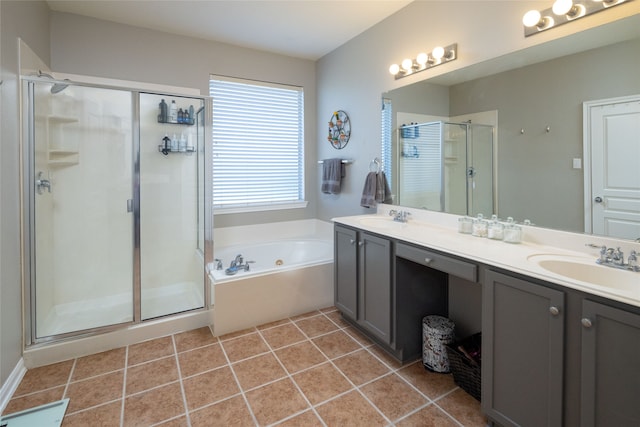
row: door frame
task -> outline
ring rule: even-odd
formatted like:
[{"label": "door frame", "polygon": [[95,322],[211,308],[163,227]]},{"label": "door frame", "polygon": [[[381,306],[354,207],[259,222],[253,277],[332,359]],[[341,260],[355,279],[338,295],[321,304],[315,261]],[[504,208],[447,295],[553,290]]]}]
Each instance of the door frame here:
[{"label": "door frame", "polygon": [[583,102],[583,166],[584,192],[583,196],[584,224],[584,232],[591,234],[593,229],[592,200],[592,173],[591,152],[592,146],[591,123],[591,112],[592,108],[599,107],[607,105],[640,101],[640,94],[626,96],[602,99],[587,101]]}]

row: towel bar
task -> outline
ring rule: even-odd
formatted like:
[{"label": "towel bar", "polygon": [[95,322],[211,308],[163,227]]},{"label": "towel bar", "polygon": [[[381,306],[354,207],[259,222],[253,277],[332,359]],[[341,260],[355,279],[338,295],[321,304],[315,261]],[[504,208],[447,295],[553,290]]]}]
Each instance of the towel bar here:
[{"label": "towel bar", "polygon": [[[341,163],[346,164],[351,164],[355,161],[354,160],[348,159],[343,159],[342,158]],[[323,164],[323,160],[319,160],[318,163],[319,164]]]}]

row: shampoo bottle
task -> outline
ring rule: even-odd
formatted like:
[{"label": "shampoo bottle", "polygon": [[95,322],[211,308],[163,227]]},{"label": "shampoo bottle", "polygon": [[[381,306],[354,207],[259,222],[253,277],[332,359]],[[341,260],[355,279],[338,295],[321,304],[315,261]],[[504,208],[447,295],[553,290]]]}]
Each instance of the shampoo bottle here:
[{"label": "shampoo bottle", "polygon": [[178,111],[176,103],[175,105],[175,100],[172,100],[172,102],[169,111],[169,122],[173,123],[177,123],[178,121]]},{"label": "shampoo bottle", "polygon": [[174,152],[178,152],[179,150],[179,142],[177,138],[176,134],[173,134],[173,138],[171,140],[171,151]]},{"label": "shampoo bottle", "polygon": [[158,117],[158,122],[162,123],[166,123],[168,118],[168,106],[165,101],[166,100],[162,99],[159,105],[160,110],[160,114]]}]

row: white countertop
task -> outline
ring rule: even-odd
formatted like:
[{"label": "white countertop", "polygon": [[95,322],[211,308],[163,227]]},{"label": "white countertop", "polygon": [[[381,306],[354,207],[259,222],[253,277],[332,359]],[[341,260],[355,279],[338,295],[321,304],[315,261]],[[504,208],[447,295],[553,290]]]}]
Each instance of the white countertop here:
[{"label": "white countertop", "polygon": [[[376,215],[361,215],[333,218],[334,222],[421,246],[514,272],[613,300],[640,307],[640,272],[618,270],[611,267],[599,266],[595,262],[599,255],[599,249],[586,246],[588,244],[611,247],[621,247],[625,254],[625,262],[631,248],[640,253],[640,244],[628,241],[532,227],[523,227],[524,231],[523,242],[515,244],[457,233],[457,216],[453,215],[389,205],[379,205]],[[571,258],[600,269],[605,269],[606,274],[615,275],[623,274],[624,282],[631,282],[633,286],[619,287],[594,284],[550,272],[528,258],[534,255],[545,255],[562,259]],[[365,218],[389,218],[388,213],[390,209],[401,209],[412,213],[407,223],[395,223],[388,228],[370,225],[361,220]]]}]

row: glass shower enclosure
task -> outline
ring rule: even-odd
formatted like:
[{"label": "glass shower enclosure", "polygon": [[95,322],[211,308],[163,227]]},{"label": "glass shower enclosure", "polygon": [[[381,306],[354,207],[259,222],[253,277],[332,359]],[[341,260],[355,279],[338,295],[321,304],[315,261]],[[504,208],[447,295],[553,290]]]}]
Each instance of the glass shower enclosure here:
[{"label": "glass shower enclosure", "polygon": [[[116,328],[157,318],[207,307],[208,294],[205,284],[205,247],[211,225],[205,199],[208,173],[204,159],[207,137],[206,112],[208,100],[204,97],[166,94],[48,79],[39,77],[23,78],[24,135],[23,150],[23,191],[25,226],[25,290],[29,329],[27,343],[31,344]],[[180,108],[181,120],[175,123],[160,112],[162,102]]]},{"label": "glass shower enclosure", "polygon": [[405,206],[463,215],[475,215],[479,213],[489,216],[495,211],[494,182],[494,127],[489,125],[436,121],[426,123],[401,126],[398,130],[398,204]]}]

